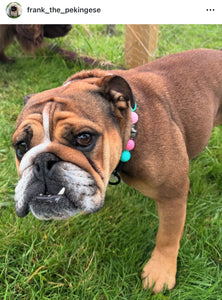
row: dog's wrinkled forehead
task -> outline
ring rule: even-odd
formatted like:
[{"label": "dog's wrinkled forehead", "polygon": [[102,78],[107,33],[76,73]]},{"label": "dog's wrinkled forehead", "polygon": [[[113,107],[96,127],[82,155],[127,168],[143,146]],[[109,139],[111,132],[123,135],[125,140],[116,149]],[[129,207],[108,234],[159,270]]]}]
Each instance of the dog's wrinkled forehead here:
[{"label": "dog's wrinkled forehead", "polygon": [[16,127],[18,127],[24,119],[30,116],[34,112],[38,114],[42,114],[47,103],[50,103],[50,115],[54,116],[53,111],[59,110],[62,112],[76,112],[80,117],[83,113],[83,110],[87,112],[87,108],[92,109],[93,106],[97,112],[100,106],[101,110],[104,109],[103,104],[101,108],[101,103],[97,103],[99,98],[94,96],[99,92],[99,88],[95,85],[84,82],[69,82],[62,86],[49,90],[44,91],[40,93],[28,95],[24,97],[24,106],[17,120]]},{"label": "dog's wrinkled forehead", "polygon": [[[93,130],[95,125],[105,130],[104,124],[106,124],[106,128],[120,126],[119,121],[129,118],[130,104],[133,109],[135,103],[134,98],[130,87],[123,77],[108,74],[105,77],[103,71],[95,71],[91,72],[81,72],[73,76],[66,81],[64,85],[59,87],[26,97],[24,101],[25,105],[16,122],[16,131],[19,127],[21,132],[25,130],[29,122],[33,128],[36,122],[38,128],[43,127],[45,137],[45,132],[48,132],[49,137],[52,138],[58,123],[60,124],[60,136],[66,134],[63,130],[65,126],[65,122],[59,122],[62,120],[67,120],[69,128],[78,126],[78,123],[84,124],[87,129],[92,126]],[[74,128],[74,132],[79,132],[79,129]]]}]

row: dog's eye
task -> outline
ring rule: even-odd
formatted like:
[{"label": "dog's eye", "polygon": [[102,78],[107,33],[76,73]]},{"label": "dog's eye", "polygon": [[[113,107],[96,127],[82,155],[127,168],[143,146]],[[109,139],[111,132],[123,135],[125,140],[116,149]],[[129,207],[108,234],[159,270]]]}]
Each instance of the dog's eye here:
[{"label": "dog's eye", "polygon": [[29,148],[26,142],[22,141],[18,143],[17,143],[15,147],[16,154],[18,159],[21,160],[24,155],[29,149]]},{"label": "dog's eye", "polygon": [[84,133],[79,134],[76,138],[76,145],[82,147],[86,147],[90,145],[92,141],[92,137],[91,133],[84,132]]}]

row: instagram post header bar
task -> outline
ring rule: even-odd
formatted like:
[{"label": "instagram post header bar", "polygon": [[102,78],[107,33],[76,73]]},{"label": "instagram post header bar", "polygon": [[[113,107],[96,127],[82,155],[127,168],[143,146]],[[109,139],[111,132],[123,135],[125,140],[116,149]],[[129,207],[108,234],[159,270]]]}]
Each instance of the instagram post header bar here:
[{"label": "instagram post header bar", "polygon": [[115,0],[111,1],[97,0],[92,1],[88,0],[68,1],[70,0],[56,1],[45,1],[41,0],[37,1],[19,0],[14,2],[9,0],[1,0],[0,7],[0,24],[65,24],[69,23],[76,24],[156,24],[221,24],[222,2],[219,0],[191,0],[168,0],[150,1],[146,0],[132,1],[123,0],[119,1]]}]

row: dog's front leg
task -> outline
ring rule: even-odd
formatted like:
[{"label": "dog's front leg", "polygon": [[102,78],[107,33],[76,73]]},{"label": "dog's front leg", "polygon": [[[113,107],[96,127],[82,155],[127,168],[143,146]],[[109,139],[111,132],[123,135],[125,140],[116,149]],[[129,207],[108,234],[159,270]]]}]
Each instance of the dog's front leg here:
[{"label": "dog's front leg", "polygon": [[[143,288],[151,288],[154,286],[153,292],[157,293],[161,291],[165,288],[171,289],[174,287],[176,280],[175,281],[177,266],[177,257],[181,238],[183,231],[185,221],[186,213],[186,205],[187,191],[184,196],[179,199],[170,199],[160,200],[156,201],[158,211],[159,219],[159,228],[156,240],[156,245],[151,257],[147,264],[144,266],[142,274],[143,284]],[[189,182],[187,185],[187,189],[188,191]]]}]

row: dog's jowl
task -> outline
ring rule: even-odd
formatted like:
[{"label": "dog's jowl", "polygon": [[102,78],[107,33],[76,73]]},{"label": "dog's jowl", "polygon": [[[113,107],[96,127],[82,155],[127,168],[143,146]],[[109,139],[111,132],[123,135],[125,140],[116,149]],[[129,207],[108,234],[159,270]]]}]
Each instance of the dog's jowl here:
[{"label": "dog's jowl", "polygon": [[151,288],[155,282],[154,293],[160,292],[166,286],[170,289],[174,288],[177,268],[177,257],[186,215],[186,202],[189,186],[189,160],[195,157],[206,147],[213,127],[221,123],[222,119],[222,51],[201,49],[188,51],[164,57],[146,65],[125,71],[121,70],[105,71],[96,69],[75,74],[66,81],[63,86],[26,97],[26,103],[17,120],[13,141],[16,154],[16,161],[19,177],[19,181],[15,191],[15,205],[18,216],[23,217],[30,211],[39,219],[66,219],[80,211],[95,212],[103,206],[106,188],[111,174],[121,162],[120,175],[124,181],[145,195],[154,199],[158,208],[159,226],[155,248],[150,259],[143,269],[142,276],[144,288]]}]

